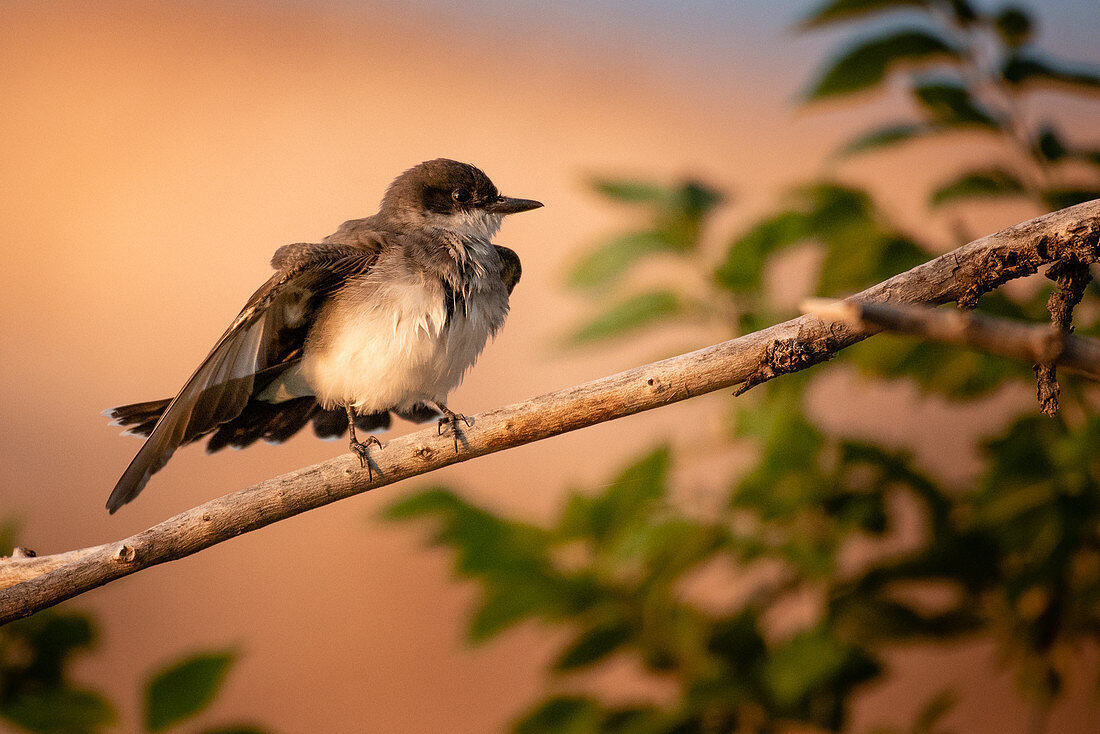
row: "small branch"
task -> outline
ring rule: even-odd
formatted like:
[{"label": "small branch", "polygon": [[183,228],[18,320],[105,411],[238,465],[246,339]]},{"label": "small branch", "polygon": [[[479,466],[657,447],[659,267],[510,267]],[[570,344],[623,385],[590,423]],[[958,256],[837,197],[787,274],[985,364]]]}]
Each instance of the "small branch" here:
[{"label": "small branch", "polygon": [[[1081,299],[1087,286],[1092,279],[1089,264],[1074,257],[1067,257],[1057,261],[1048,268],[1046,276],[1057,284],[1058,288],[1049,298],[1047,307],[1051,317],[1052,327],[1063,333],[1067,334],[1072,331],[1072,318],[1074,309]],[[1037,397],[1043,413],[1053,417],[1058,411],[1061,388],[1057,380],[1056,367],[1050,363],[1040,363],[1035,365],[1037,388]]]},{"label": "small branch", "polygon": [[1074,336],[1052,325],[1036,325],[988,316],[973,311],[941,310],[924,306],[906,306],[849,300],[841,301],[812,299],[801,304],[804,311],[822,319],[840,321],[862,328],[879,328],[950,344],[972,347],[989,353],[1039,365],[1059,365],[1100,382],[1100,341]]},{"label": "small branch", "polygon": [[[17,619],[150,566],[182,558],[221,542],[326,504],[452,464],[743,383],[750,386],[831,358],[837,351],[869,337],[874,331],[803,316],[720,344],[551,393],[476,416],[471,427],[463,428],[460,452],[456,452],[449,436],[438,436],[432,428],[389,441],[384,449],[371,451],[375,466],[373,482],[360,468],[358,459],[348,454],[274,478],[212,500],[121,541],[51,556],[5,559],[0,566],[0,624]],[[855,300],[934,304],[956,301],[973,308],[980,296],[1010,280],[1037,272],[1041,266],[1071,256],[1089,264],[1100,258],[1100,203],[1100,199],[1034,219],[978,240],[854,295]]]}]

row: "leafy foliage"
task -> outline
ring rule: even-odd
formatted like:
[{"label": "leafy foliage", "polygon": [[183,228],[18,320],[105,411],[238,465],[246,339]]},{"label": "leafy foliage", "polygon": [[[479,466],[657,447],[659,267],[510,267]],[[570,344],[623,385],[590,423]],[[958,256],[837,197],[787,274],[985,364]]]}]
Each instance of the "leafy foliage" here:
[{"label": "leafy foliage", "polygon": [[887,35],[866,40],[848,49],[823,70],[807,96],[811,100],[835,96],[872,89],[881,84],[892,70],[902,67],[923,64],[932,61],[959,61],[962,55],[949,41],[929,31],[914,28],[896,31]]},{"label": "leafy foliage", "polygon": [[211,703],[222,685],[235,656],[231,651],[199,654],[176,662],[153,675],[145,690],[145,720],[147,731],[158,732],[196,715]]},{"label": "leafy foliage", "polygon": [[[806,413],[806,392],[825,371],[855,367],[871,381],[907,380],[944,402],[976,401],[1033,379],[1029,366],[960,349],[881,335],[843,352],[833,363],[770,381],[736,402],[724,441],[755,447],[754,464],[727,479],[721,508],[703,518],[676,503],[673,447],[660,446],[626,467],[605,487],[570,492],[555,520],[542,527],[491,513],[440,487],[408,498],[390,509],[391,518],[432,518],[435,542],[454,549],[456,571],[481,588],[468,634],[478,642],[526,619],[559,627],[564,639],[548,670],[556,692],[533,705],[513,726],[516,732],[840,732],[850,727],[850,705],[865,685],[885,677],[884,654],[900,644],[930,646],[979,637],[997,645],[997,663],[1014,672],[1022,696],[1041,711],[1057,700],[1085,664],[1078,652],[1100,642],[1100,427],[1079,385],[1066,381],[1061,398],[1068,417],[1052,420],[1024,410],[988,430],[976,479],[955,485],[934,480],[906,452],[828,432]],[[944,160],[947,178],[928,198],[933,214],[986,197],[1012,198],[1054,208],[1100,195],[1100,153],[1074,145],[1051,121],[1034,125],[1024,109],[1032,87],[1090,94],[1100,76],[1039,55],[1032,47],[1035,25],[1026,11],[1010,5],[988,13],[963,0],[826,0],[805,18],[802,28],[855,23],[899,11],[924,22],[850,42],[818,76],[810,100],[878,89],[891,77],[906,79],[913,118],[874,128],[842,149],[848,155],[973,130],[1003,143],[1013,155],[976,164]],[[932,246],[902,231],[867,192],[832,179],[795,187],[777,209],[712,251],[702,238],[719,197],[697,182],[598,181],[598,192],[638,211],[641,226],[596,248],[569,273],[570,284],[596,296],[597,315],[574,336],[574,343],[604,343],[660,325],[711,319],[729,331],[760,328],[783,316],[764,291],[769,268],[789,249],[809,245],[821,255],[813,291],[825,295],[848,295],[926,260]],[[676,687],[669,699],[612,704],[588,692],[574,674],[620,659]],[[997,291],[982,297],[982,311],[1018,319],[1045,320],[1049,283],[1014,298]],[[646,263],[677,264],[708,277],[689,291],[670,278],[658,292],[625,285],[627,272]],[[941,734],[959,695],[949,688],[929,699],[908,726],[875,729],[876,734]],[[696,576],[720,570],[738,590],[735,601],[701,603],[691,592]],[[853,568],[850,551],[897,539],[899,525],[916,521],[923,532],[901,549],[871,553]],[[1079,333],[1100,333],[1098,289],[1091,286],[1075,320]],[[812,607],[797,625],[775,625],[797,600]],[[1066,162],[1078,164],[1069,181],[1062,170]]]},{"label": "leafy foliage", "polygon": [[[92,650],[97,642],[97,633],[91,617],[84,613],[52,609],[0,627],[0,719],[24,731],[36,734],[93,734],[109,731],[118,720],[117,708],[99,692],[75,683],[70,677],[70,669],[75,658]],[[146,690],[146,732],[164,731],[197,714],[212,702],[221,688],[233,658],[232,654],[219,652],[199,654],[176,662],[153,676]],[[250,725],[235,725],[206,730],[205,734],[262,734],[266,730]],[[15,544],[13,529],[6,543]]]}]

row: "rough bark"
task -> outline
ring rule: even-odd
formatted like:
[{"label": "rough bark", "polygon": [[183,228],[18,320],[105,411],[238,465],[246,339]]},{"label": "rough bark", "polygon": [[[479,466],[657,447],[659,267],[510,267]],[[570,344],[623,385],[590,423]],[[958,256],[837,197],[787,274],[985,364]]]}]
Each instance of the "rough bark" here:
[{"label": "rough bark", "polygon": [[[464,427],[458,453],[450,436],[437,436],[434,428],[389,441],[384,450],[373,450],[373,482],[354,456],[344,455],[211,500],[124,540],[56,555],[6,559],[0,563],[0,624],[17,619],[150,566],[184,557],[231,538],[331,502],[462,461],[740,384],[739,393],[774,377],[826,361],[838,351],[869,336],[876,331],[807,315],[713,346],[477,415],[471,427]],[[975,241],[852,296],[857,301],[932,304],[956,301],[964,308],[973,308],[983,294],[1010,280],[1034,273],[1041,267],[1073,259],[1089,264],[1100,258],[1100,202],[1096,200],[1040,217]]]},{"label": "rough bark", "polygon": [[1100,381],[1100,340],[1078,337],[1053,324],[1042,325],[1019,322],[956,309],[945,310],[922,306],[814,299],[803,304],[803,310],[822,319],[842,321],[866,328],[878,327],[885,330],[916,336],[929,340],[978,349],[993,354],[1039,366],[1059,366]]}]

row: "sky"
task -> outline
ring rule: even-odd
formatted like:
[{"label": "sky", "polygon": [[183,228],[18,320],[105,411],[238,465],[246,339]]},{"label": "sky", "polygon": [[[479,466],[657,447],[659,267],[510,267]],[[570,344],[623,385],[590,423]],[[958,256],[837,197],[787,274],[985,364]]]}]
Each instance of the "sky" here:
[{"label": "sky", "polygon": [[[519,252],[525,267],[507,325],[453,397],[451,407],[472,414],[722,339],[712,332],[678,333],[604,350],[564,352],[555,345],[588,306],[561,287],[562,274],[579,253],[632,220],[589,193],[591,175],[699,176],[731,194],[716,227],[727,234],[768,208],[786,187],[823,169],[834,146],[884,111],[874,102],[858,114],[833,105],[798,111],[792,104],[824,54],[837,47],[837,31],[797,36],[787,29],[807,5],[797,2],[440,2],[260,1],[99,2],[7,0],[0,10],[0,233],[3,357],[0,361],[0,455],[2,512],[23,518],[22,543],[44,554],[121,538],[207,499],[340,453],[345,447],[301,435],[288,443],[208,456],[196,448],[181,450],[135,503],[109,518],[102,503],[139,444],[106,424],[99,412],[108,406],[172,395],[268,272],[268,258],[280,244],[321,239],[343,220],[371,213],[392,177],[417,161],[443,155],[476,163],[508,194],[542,200],[546,208],[507,221],[498,240]],[[102,619],[102,649],[76,672],[109,688],[132,718],[140,679],[153,666],[199,647],[236,646],[243,659],[211,718],[257,718],[279,731],[348,731],[348,722],[369,722],[368,731],[495,731],[539,691],[551,640],[543,629],[525,628],[476,651],[463,645],[461,630],[473,589],[450,580],[448,554],[424,549],[424,528],[386,525],[373,519],[388,501],[423,484],[412,483],[333,505],[94,591],[73,603]],[[730,397],[717,394],[447,469],[432,477],[496,508],[538,520],[554,510],[566,486],[598,486],[617,467],[657,440],[677,440],[677,426],[721,422]],[[961,714],[960,727],[1014,714],[1001,703],[1012,682],[969,674],[981,650],[902,663],[900,690],[875,693],[871,711],[909,712],[932,667],[991,692]],[[1100,65],[1100,2],[1044,2],[1041,44],[1052,52]],[[845,175],[885,177],[896,184],[888,201],[904,222],[929,227],[919,197],[935,174],[919,152],[860,163]],[[943,412],[908,393],[891,397],[903,413],[872,424],[892,441],[923,432],[918,456],[956,456],[963,437],[953,428],[935,430]],[[1098,142],[1097,104],[1060,105]],[[997,209],[976,224],[985,232],[1032,216],[1026,211]],[[630,671],[611,670],[597,683],[629,691]],[[874,413],[874,403],[854,400],[852,413]],[[715,482],[703,474],[690,479],[699,492]]]}]

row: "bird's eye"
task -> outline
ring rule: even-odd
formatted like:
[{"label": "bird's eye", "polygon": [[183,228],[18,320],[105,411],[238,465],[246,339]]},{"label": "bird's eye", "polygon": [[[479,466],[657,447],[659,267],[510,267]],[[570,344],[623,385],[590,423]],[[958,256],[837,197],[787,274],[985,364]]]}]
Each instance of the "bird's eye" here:
[{"label": "bird's eye", "polygon": [[451,195],[454,201],[465,204],[471,200],[471,196],[470,192],[462,188],[454,190]]}]

